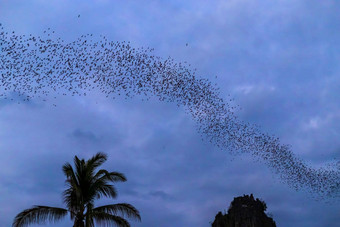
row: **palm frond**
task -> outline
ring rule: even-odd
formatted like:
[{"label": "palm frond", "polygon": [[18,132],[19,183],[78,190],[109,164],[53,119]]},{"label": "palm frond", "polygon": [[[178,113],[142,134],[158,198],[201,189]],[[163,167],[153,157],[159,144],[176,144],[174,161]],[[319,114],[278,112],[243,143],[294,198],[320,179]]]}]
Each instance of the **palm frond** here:
[{"label": "palm frond", "polygon": [[91,201],[96,198],[98,199],[102,197],[107,197],[116,198],[117,194],[115,187],[111,184],[108,183],[111,181],[125,181],[126,179],[124,175],[120,173],[114,172],[109,172],[105,170],[100,170],[96,175],[101,177],[94,180],[87,189],[89,194],[91,198]]},{"label": "palm frond", "polygon": [[66,183],[70,185],[70,186],[79,185],[80,181],[79,183],[79,178],[77,178],[77,174],[75,173],[73,168],[70,163],[65,163],[63,166],[63,171],[66,177],[67,177],[66,182]]},{"label": "palm frond", "polygon": [[93,211],[93,212],[97,212],[102,213],[102,212],[114,215],[118,215],[136,220],[141,221],[141,218],[139,212],[135,207],[130,204],[126,203],[117,203],[119,204],[114,204],[106,205],[94,208]]},{"label": "palm frond", "polygon": [[128,221],[121,217],[102,212],[94,212],[91,214],[91,218],[93,218],[99,226],[111,226],[114,224],[119,227],[130,227],[130,225]]},{"label": "palm frond", "polygon": [[106,170],[102,169],[98,171],[94,177],[94,179],[107,179],[108,181],[115,182],[125,182],[127,180],[124,174],[117,172],[109,172]]},{"label": "palm frond", "polygon": [[62,195],[63,196],[63,200],[69,210],[72,210],[77,209],[78,206],[82,200],[82,193],[83,195],[82,189],[78,182],[78,180],[73,174],[72,177],[68,178],[65,182],[67,187],[67,189],[65,189]]},{"label": "palm frond", "polygon": [[88,160],[86,164],[88,164],[86,165],[94,171],[97,167],[98,167],[104,163],[107,159],[107,154],[100,152],[97,153],[97,154],[92,157],[92,158]]},{"label": "palm frond", "polygon": [[80,180],[82,179],[84,175],[85,163],[84,159],[80,160],[76,155],[74,159],[75,171],[75,175],[79,183],[80,184],[81,184]]},{"label": "palm frond", "polygon": [[77,178],[72,166],[68,163],[65,163],[63,166],[63,171],[64,173],[67,178],[65,181],[67,188],[63,193],[63,200],[64,202],[70,210],[72,210],[72,206],[73,208],[77,203],[79,199],[80,194],[81,194],[79,185],[79,181],[78,178]]},{"label": "palm frond", "polygon": [[112,185],[108,184],[102,184],[98,185],[95,185],[93,189],[94,191],[94,197],[98,199],[104,197],[112,198],[116,198],[117,196],[117,192],[115,188]]},{"label": "palm frond", "polygon": [[69,164],[68,162],[64,164],[62,168],[62,169],[64,173],[67,178],[71,178],[75,179],[75,176],[73,168],[70,163]]},{"label": "palm frond", "polygon": [[94,225],[94,221],[93,218],[89,217],[91,216],[86,216],[85,223],[85,227],[92,227],[96,226]]},{"label": "palm frond", "polygon": [[86,206],[86,211],[87,209],[85,216],[85,227],[94,227],[94,221],[92,217],[91,218],[91,214],[93,209],[94,204],[92,203],[88,203]]},{"label": "palm frond", "polygon": [[24,210],[15,217],[12,227],[23,227],[33,223],[38,224],[43,224],[47,221],[54,222],[61,220],[62,218],[66,216],[68,211],[66,209],[53,207],[43,206],[33,206],[32,208]]},{"label": "palm frond", "polygon": [[71,219],[73,220],[75,216],[74,215],[80,208],[81,204],[81,200],[80,195],[74,187],[70,187],[64,191],[63,194],[63,201],[66,205],[66,206],[71,213]]}]

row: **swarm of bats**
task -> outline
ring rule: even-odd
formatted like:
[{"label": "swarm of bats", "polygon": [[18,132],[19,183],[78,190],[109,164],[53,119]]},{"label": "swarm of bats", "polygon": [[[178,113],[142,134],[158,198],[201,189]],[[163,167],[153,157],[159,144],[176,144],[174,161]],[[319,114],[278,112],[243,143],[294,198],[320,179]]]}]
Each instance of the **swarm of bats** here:
[{"label": "swarm of bats", "polygon": [[262,132],[255,126],[241,121],[235,116],[232,104],[221,98],[217,87],[212,85],[208,80],[196,76],[195,71],[190,69],[185,63],[177,63],[170,57],[164,60],[152,54],[152,49],[132,48],[128,42],[113,42],[104,37],[96,41],[91,34],[81,36],[76,40],[68,43],[59,38],[54,38],[53,30],[47,29],[42,37],[30,35],[17,35],[13,32],[6,32],[0,23],[0,98],[6,99],[10,93],[14,92],[22,96],[27,101],[35,97],[47,96],[52,91],[65,95],[85,95],[93,89],[98,89],[109,98],[113,98],[118,95],[129,97],[137,95],[142,95],[146,97],[155,96],[161,101],[174,102],[183,107],[193,118],[197,123],[199,131],[215,145],[226,151],[241,153],[250,153],[257,159],[259,158],[275,172],[279,175],[281,180],[294,188],[308,191],[320,198],[329,199],[340,198],[340,181],[339,166],[335,168],[322,168],[316,169],[309,166],[293,154],[289,145],[281,144],[279,139]]}]

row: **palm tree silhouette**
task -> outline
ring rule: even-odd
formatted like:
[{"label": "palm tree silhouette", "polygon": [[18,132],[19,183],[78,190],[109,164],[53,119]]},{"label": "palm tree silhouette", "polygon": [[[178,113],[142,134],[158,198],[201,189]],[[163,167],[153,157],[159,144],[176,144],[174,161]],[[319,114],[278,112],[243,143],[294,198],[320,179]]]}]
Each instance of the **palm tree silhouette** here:
[{"label": "palm tree silhouette", "polygon": [[63,171],[66,177],[67,188],[63,193],[63,200],[66,205],[67,209],[47,206],[34,206],[19,213],[15,218],[12,227],[22,227],[33,223],[42,224],[47,221],[54,222],[61,220],[69,213],[72,221],[74,221],[73,227],[94,227],[94,221],[99,225],[108,226],[115,225],[121,227],[129,227],[130,225],[125,217],[140,221],[141,219],[139,212],[136,208],[129,204],[125,203],[113,204],[96,207],[94,207],[94,201],[103,197],[116,198],[117,194],[116,190],[111,183],[120,181],[123,182],[127,180],[122,173],[116,172],[109,172],[105,169],[101,169],[96,172],[94,171],[107,160],[107,155],[103,153],[99,152],[87,161],[81,160],[75,155],[74,162],[75,169],[68,163],[63,164]]}]

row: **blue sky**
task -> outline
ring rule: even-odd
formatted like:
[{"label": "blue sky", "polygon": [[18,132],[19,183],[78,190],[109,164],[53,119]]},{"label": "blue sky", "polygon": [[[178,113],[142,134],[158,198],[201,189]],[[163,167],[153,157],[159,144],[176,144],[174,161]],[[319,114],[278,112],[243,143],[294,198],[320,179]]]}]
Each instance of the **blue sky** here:
[{"label": "blue sky", "polygon": [[[290,144],[295,155],[315,168],[339,165],[340,151],[340,107],[338,99],[340,92],[339,44],[340,36],[340,4],[336,1],[241,0],[219,1],[97,1],[8,1],[0,0],[0,21],[6,31],[14,31],[19,35],[29,34],[40,35],[49,27],[54,30],[56,35],[66,41],[72,41],[84,34],[104,35],[113,41],[130,41],[133,47],[154,47],[154,54],[163,58],[170,56],[179,62],[187,61],[200,77],[209,79],[220,88],[221,97],[227,102],[240,106],[236,113],[239,119],[259,126],[262,131],[277,136],[285,144]],[[2,170],[0,174],[0,219],[3,226],[10,226],[15,214],[33,205],[62,206],[61,193],[64,188],[64,177],[60,168],[66,162],[71,162],[75,154],[86,159],[101,150],[110,156],[105,168],[125,173],[129,181],[117,185],[119,196],[116,202],[129,202],[141,211],[142,223],[131,222],[133,226],[208,226],[218,211],[227,209],[233,197],[251,193],[265,201],[278,226],[338,226],[340,222],[340,210],[339,203],[314,198],[306,189],[296,191],[288,186],[264,164],[245,154],[231,155],[225,150],[220,150],[201,136],[193,119],[174,103],[159,102],[155,97],[143,102],[140,97],[125,100],[124,98],[108,99],[97,89],[85,97],[61,96],[53,93],[46,102],[36,98],[27,103],[17,104],[18,98],[14,96],[14,101],[0,100],[0,145]],[[59,226],[72,225],[65,218],[65,222],[49,226]],[[102,200],[99,204],[111,201]]]}]

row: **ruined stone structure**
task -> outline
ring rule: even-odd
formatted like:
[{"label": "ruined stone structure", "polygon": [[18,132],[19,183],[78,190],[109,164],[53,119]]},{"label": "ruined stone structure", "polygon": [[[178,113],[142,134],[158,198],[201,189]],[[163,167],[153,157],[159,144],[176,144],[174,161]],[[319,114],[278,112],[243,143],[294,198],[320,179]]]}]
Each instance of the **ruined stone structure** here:
[{"label": "ruined stone structure", "polygon": [[254,199],[253,194],[249,195],[245,195],[240,197],[235,197],[231,203],[227,214],[223,214],[220,211],[216,216],[214,222],[212,223],[212,227],[276,227],[276,224],[272,218],[267,216],[265,212],[267,208],[266,203],[258,199]]}]

